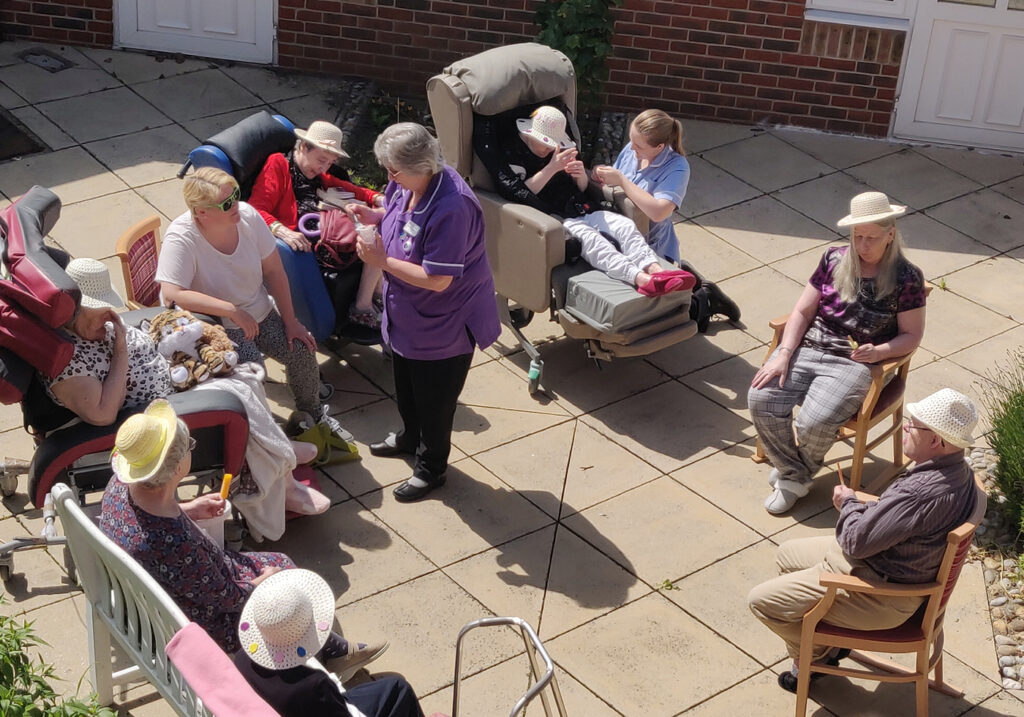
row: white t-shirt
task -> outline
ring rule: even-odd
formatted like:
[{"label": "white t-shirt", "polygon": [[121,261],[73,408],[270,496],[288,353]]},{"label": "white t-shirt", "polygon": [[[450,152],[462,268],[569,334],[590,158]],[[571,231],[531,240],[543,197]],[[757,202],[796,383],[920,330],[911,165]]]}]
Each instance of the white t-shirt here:
[{"label": "white t-shirt", "polygon": [[[227,301],[250,314],[258,322],[262,322],[273,309],[273,303],[263,283],[262,261],[277,249],[275,240],[261,216],[247,203],[239,202],[238,245],[232,254],[224,254],[209,244],[198,229],[190,212],[186,211],[171,223],[164,236],[155,277],[158,282],[166,282]],[[237,324],[224,317],[224,326],[237,329]]]}]

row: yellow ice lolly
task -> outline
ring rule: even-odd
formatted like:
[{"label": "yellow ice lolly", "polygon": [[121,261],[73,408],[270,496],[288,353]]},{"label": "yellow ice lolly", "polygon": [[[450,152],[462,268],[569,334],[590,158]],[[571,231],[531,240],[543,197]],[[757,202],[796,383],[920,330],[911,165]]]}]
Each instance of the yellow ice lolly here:
[{"label": "yellow ice lolly", "polygon": [[222,480],[222,484],[220,490],[220,494],[221,498],[226,500],[228,496],[229,491],[231,482],[233,476],[229,473],[225,473]]},{"label": "yellow ice lolly", "polygon": [[851,347],[851,349],[857,349],[859,345],[858,342],[853,339],[851,335],[847,335],[847,339]]}]

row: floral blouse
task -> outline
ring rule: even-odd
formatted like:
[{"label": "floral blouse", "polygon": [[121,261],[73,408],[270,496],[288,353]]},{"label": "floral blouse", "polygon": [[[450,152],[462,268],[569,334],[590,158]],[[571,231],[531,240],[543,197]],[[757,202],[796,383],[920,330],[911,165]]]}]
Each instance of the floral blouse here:
[{"label": "floral blouse", "polygon": [[237,553],[219,548],[184,512],[173,518],[155,516],[143,510],[134,503],[126,486],[114,476],[104,492],[99,524],[102,531],[137,561],[168,593],[191,621],[198,623],[229,654],[238,649],[237,625],[244,603],[253,589],[252,581],[266,567],[294,568],[294,564],[285,554],[264,552]]}]

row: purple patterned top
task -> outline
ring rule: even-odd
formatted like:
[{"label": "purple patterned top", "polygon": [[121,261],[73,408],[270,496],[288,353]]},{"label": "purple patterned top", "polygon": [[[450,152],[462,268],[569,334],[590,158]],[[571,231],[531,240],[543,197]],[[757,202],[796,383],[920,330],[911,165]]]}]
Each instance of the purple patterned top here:
[{"label": "purple patterned top", "polygon": [[875,298],[875,279],[862,279],[860,291],[856,300],[848,303],[843,301],[834,285],[833,274],[840,260],[849,248],[844,246],[827,248],[809,283],[821,293],[816,314],[802,339],[802,345],[847,357],[853,352],[847,336],[851,337],[858,343],[881,344],[897,336],[899,332],[897,314],[925,306],[925,287],[922,271],[905,259],[900,260],[897,270],[897,289],[886,297]]},{"label": "purple patterned top", "polygon": [[267,565],[293,569],[294,563],[282,553],[239,553],[224,550],[214,544],[200,528],[183,513],[174,518],[155,516],[139,508],[132,499],[126,485],[113,476],[104,491],[99,527],[106,535],[136,560],[168,593],[190,620],[200,624],[228,654],[238,649],[237,625],[244,603],[253,589],[252,581]]}]

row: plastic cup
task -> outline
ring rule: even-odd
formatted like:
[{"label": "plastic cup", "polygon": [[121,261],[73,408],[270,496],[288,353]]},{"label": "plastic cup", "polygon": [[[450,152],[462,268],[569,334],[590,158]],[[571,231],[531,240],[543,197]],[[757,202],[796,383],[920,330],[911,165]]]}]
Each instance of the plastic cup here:
[{"label": "plastic cup", "polygon": [[376,227],[372,225],[360,224],[356,224],[356,231],[359,237],[365,242],[369,244],[374,244],[376,233]]},{"label": "plastic cup", "polygon": [[231,506],[230,501],[225,501],[224,506],[224,511],[221,515],[210,518],[197,520],[195,522],[198,527],[219,547],[223,549],[224,545],[224,527],[227,519],[231,512]]}]

